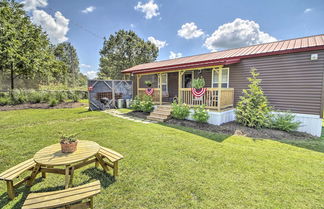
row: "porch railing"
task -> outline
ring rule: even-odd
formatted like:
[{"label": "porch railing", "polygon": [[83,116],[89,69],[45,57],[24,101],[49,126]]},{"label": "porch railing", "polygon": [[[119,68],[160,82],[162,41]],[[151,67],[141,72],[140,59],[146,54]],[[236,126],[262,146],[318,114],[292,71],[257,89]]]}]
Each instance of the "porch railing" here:
[{"label": "porch railing", "polygon": [[[154,91],[152,95],[153,101],[155,103],[161,102],[160,101],[160,88],[154,88]],[[140,96],[146,95],[145,90],[147,89],[145,88],[140,88],[138,89],[139,95]]]},{"label": "porch railing", "polygon": [[234,89],[232,88],[222,88],[219,92],[218,88],[208,88],[206,92],[202,97],[198,98],[196,98],[192,95],[191,88],[181,88],[180,91],[180,98],[181,102],[189,105],[190,106],[204,105],[207,107],[205,108],[214,109],[218,109],[218,96],[220,95],[220,109],[222,109],[233,106],[234,100]]}]

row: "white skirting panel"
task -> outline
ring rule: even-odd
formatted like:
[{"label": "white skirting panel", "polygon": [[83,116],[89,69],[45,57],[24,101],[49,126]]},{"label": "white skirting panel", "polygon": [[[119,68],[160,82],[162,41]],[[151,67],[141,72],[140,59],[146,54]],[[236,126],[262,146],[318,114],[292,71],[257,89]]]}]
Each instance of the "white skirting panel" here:
[{"label": "white skirting panel", "polygon": [[[301,124],[297,131],[304,132],[308,133],[315,136],[321,136],[322,128],[322,120],[319,115],[301,114],[295,113],[291,113],[295,115],[295,120],[301,122]],[[235,120],[235,109],[234,109],[222,112],[217,112],[209,111],[210,118],[209,118],[208,122],[209,124],[220,125],[224,123],[230,122]],[[191,109],[189,117],[186,119],[191,120],[193,120],[192,115],[194,111],[195,110]],[[272,112],[275,114],[282,114],[284,113],[276,112]]]}]

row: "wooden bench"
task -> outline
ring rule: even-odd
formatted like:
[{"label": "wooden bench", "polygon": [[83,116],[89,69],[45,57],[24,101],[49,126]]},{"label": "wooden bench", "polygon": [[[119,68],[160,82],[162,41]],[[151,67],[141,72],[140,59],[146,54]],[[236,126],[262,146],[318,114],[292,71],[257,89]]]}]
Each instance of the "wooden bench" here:
[{"label": "wooden bench", "polygon": [[[110,149],[103,147],[101,147],[99,153],[100,156],[104,159],[108,159],[109,162],[104,161],[105,164],[113,169],[113,175],[114,177],[118,176],[118,161],[124,158],[122,155]],[[98,167],[98,162],[96,162],[96,167]]]},{"label": "wooden bench", "polygon": [[33,159],[29,159],[7,170],[0,174],[0,180],[2,180],[6,181],[7,185],[7,192],[10,199],[14,199],[15,195],[15,193],[14,188],[29,180],[30,176],[29,176],[18,182],[14,184],[13,180],[19,177],[20,175],[26,171],[31,170],[33,170],[36,164]]},{"label": "wooden bench", "polygon": [[[32,193],[28,195],[21,209],[30,209],[53,208],[67,208],[71,209],[84,208],[93,208],[93,196],[100,193],[100,184],[99,180],[94,182],[90,183],[80,186],[63,190],[50,192],[36,193]],[[87,201],[83,202],[81,201],[87,199]]]}]

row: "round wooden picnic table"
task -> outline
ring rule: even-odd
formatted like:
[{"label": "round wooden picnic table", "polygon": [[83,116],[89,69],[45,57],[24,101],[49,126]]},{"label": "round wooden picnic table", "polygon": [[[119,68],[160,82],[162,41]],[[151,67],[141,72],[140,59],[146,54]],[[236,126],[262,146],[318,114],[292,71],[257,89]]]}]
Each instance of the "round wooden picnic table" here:
[{"label": "round wooden picnic table", "polygon": [[[47,177],[44,175],[47,173],[52,173],[61,174],[65,175],[65,189],[72,185],[73,174],[75,169],[80,168],[91,163],[102,160],[99,154],[100,146],[95,142],[83,140],[78,141],[77,150],[72,153],[61,153],[61,146],[59,143],[51,145],[42,149],[35,154],[33,159],[37,163],[31,176],[30,185],[31,185],[37,174],[37,173],[42,172],[43,177]],[[58,166],[65,166],[65,169],[53,168]]]}]

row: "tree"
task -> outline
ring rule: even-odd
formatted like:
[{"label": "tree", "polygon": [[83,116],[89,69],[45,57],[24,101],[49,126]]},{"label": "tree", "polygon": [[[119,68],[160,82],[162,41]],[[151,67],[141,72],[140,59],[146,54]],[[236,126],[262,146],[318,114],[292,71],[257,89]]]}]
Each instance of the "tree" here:
[{"label": "tree", "polygon": [[64,42],[57,45],[54,50],[54,53],[57,59],[61,61],[66,64],[67,68],[67,76],[65,76],[66,80],[62,81],[64,83],[70,86],[75,86],[79,84],[79,79],[81,79],[80,74],[79,65],[79,61],[78,56],[76,50],[71,43],[67,42]]},{"label": "tree", "polygon": [[114,34],[116,35],[110,35],[109,39],[104,41],[103,47],[100,52],[101,57],[99,67],[99,78],[108,77],[112,79],[122,79],[121,71],[136,65],[155,61],[158,55],[158,48],[152,43],[148,41],[146,43],[144,40],[137,36],[135,32],[131,31],[120,30]]},{"label": "tree", "polygon": [[[51,51],[50,44],[46,34],[42,30],[41,28],[33,24],[22,8],[22,4],[17,3],[13,0],[0,0],[0,67],[1,65],[0,71],[4,74],[9,76],[11,81],[11,89],[15,89],[14,81],[16,78],[33,79],[36,75],[39,77],[49,77],[53,71],[58,71],[63,69],[60,62],[56,60]],[[58,68],[53,69],[53,66],[61,66]]]},{"label": "tree", "polygon": [[241,123],[242,125],[250,127],[257,128],[267,127],[269,124],[269,118],[271,110],[267,98],[264,94],[260,85],[261,83],[261,79],[258,79],[259,73],[257,73],[256,69],[252,67],[251,72],[252,77],[248,78],[249,83],[248,88],[243,90],[243,96],[241,96],[239,101],[236,107],[236,118],[237,122]]}]

